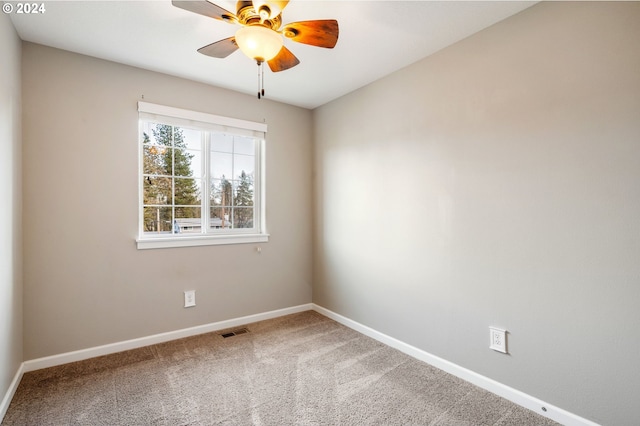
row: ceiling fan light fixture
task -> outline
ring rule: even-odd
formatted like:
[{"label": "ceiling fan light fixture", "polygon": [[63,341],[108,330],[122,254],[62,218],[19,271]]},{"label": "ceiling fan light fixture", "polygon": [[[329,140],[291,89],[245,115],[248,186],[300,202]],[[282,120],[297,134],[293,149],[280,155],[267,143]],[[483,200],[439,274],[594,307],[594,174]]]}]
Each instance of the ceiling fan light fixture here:
[{"label": "ceiling fan light fixture", "polygon": [[280,51],[283,46],[283,39],[280,34],[262,25],[249,25],[238,30],[235,35],[236,42],[239,48],[246,56],[259,62],[269,61],[275,57]]}]

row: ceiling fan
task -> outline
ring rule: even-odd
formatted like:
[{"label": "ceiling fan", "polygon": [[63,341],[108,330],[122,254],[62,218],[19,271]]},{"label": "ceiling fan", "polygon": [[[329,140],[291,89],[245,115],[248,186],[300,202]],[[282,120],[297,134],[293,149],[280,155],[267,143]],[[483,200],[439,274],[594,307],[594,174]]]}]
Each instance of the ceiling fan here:
[{"label": "ceiling fan", "polygon": [[179,8],[213,18],[225,22],[242,26],[233,36],[218,41],[198,49],[198,53],[217,58],[225,58],[239,49],[250,58],[256,60],[259,67],[259,86],[258,97],[264,96],[262,64],[266,61],[273,72],[280,72],[291,68],[301,63],[298,59],[284,44],[284,38],[301,43],[324,48],[333,48],[337,43],[339,31],[338,22],[334,20],[319,20],[301,21],[282,25],[282,11],[290,0],[266,0],[238,1],[235,14],[206,0],[172,0],[172,4]]}]

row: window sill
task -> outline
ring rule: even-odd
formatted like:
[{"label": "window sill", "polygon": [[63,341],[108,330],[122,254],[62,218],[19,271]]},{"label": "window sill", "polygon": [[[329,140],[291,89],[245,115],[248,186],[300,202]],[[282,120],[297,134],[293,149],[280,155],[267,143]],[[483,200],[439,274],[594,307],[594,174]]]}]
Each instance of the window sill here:
[{"label": "window sill", "polygon": [[174,248],[179,247],[190,247],[216,245],[237,244],[249,243],[268,242],[269,234],[238,234],[234,235],[218,235],[214,236],[208,235],[199,235],[180,237],[169,237],[151,238],[137,239],[136,241],[138,250],[147,249]]}]

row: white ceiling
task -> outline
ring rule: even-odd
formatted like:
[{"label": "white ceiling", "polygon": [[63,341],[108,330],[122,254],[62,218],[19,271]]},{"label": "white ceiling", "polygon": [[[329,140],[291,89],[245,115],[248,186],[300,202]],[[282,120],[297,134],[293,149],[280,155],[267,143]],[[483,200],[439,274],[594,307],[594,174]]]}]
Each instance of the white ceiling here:
[{"label": "white ceiling", "polygon": [[[325,49],[301,44],[286,40],[285,44],[302,62],[294,68],[275,74],[266,68],[265,79],[266,98],[306,108],[315,108],[421,59],[536,3],[532,1],[439,1],[326,1],[292,0],[283,12],[283,23],[317,19],[337,19],[340,27],[339,41],[334,49]],[[218,40],[232,36],[239,27],[173,7],[170,1],[45,1],[45,12],[40,14],[9,14],[20,37],[24,40],[206,83],[250,94],[257,94],[257,65],[239,51],[224,59],[211,58],[197,53],[196,49]],[[217,5],[235,13],[235,1],[213,0]]]}]

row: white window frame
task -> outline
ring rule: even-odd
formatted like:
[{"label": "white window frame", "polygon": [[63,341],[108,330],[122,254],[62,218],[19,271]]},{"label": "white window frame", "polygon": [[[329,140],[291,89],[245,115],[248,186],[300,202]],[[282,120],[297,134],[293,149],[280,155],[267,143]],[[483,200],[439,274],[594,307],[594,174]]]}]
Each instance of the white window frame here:
[{"label": "white window frame", "polygon": [[[150,249],[228,244],[253,243],[268,242],[269,235],[266,231],[265,202],[265,142],[267,127],[266,123],[261,123],[226,117],[145,102],[138,102],[139,122],[139,169],[138,173],[139,199],[139,227],[136,241],[138,249]],[[254,137],[258,142],[256,146],[257,161],[254,180],[254,212],[254,229],[245,229],[239,228],[199,234],[166,234],[156,235],[144,232],[144,196],[143,177],[144,173],[143,162],[143,122],[153,121],[164,124],[199,129],[203,131],[216,131]],[[209,195],[209,168],[205,167],[201,175],[203,192],[202,197],[206,214],[203,218],[204,225],[208,225]],[[208,165],[209,150],[203,154]],[[203,232],[209,226],[202,226]]]}]

